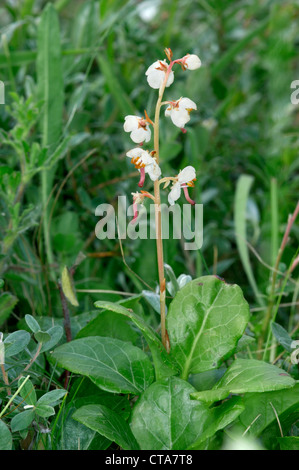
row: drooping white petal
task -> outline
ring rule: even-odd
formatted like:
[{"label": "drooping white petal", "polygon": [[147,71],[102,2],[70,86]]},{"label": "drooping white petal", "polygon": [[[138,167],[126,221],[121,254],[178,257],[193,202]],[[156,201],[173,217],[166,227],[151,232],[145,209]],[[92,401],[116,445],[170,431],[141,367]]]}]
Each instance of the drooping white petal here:
[{"label": "drooping white petal", "polygon": [[193,166],[187,166],[179,173],[178,177],[178,181],[180,185],[183,184],[185,184],[195,179],[196,177],[196,172]]},{"label": "drooping white petal", "polygon": [[130,132],[138,128],[138,120],[142,118],[141,117],[132,115],[129,115],[125,117],[125,119],[124,128],[125,132]]},{"label": "drooping white petal", "polygon": [[[165,61],[167,60],[159,61],[154,62],[147,70],[145,73],[146,74],[148,83],[151,87],[155,89],[159,89],[161,86],[165,78],[166,68],[169,64]],[[167,80],[166,87],[168,87],[173,83],[174,79],[174,75],[173,71],[171,71]],[[163,64],[165,65],[165,69],[163,68]]]},{"label": "drooping white petal", "polygon": [[176,108],[174,108],[171,113],[170,116],[173,123],[175,125],[180,128],[184,128],[185,124],[190,120],[190,115],[188,111],[184,109]]},{"label": "drooping white petal", "polygon": [[169,194],[168,195],[168,201],[170,205],[174,205],[175,201],[178,199],[179,199],[181,191],[181,187],[179,182],[176,182],[172,187],[172,188]]},{"label": "drooping white petal", "polygon": [[135,164],[136,168],[140,167],[144,167],[144,171],[149,175],[152,181],[157,180],[161,175],[161,170],[155,159],[151,156],[149,152],[140,148],[135,148],[129,151],[125,154],[131,159],[135,159],[133,163]]},{"label": "drooping white petal", "polygon": [[171,116],[172,108],[170,105],[169,107],[167,107],[165,111],[165,115],[166,117],[170,117]]},{"label": "drooping white petal", "polygon": [[153,163],[145,167],[145,172],[149,174],[149,176],[152,181],[156,181],[161,175],[161,170],[159,166],[153,158]]},{"label": "drooping white petal", "polygon": [[144,153],[144,150],[142,148],[138,147],[135,148],[130,150],[126,153],[126,154],[130,159],[135,158],[141,157],[143,151]]},{"label": "drooping white petal", "polygon": [[140,128],[133,130],[130,135],[131,139],[136,143],[147,142],[150,140],[151,136],[151,132],[149,128],[145,128],[141,127]]},{"label": "drooping white petal", "polygon": [[180,98],[178,101],[170,102],[170,106],[166,108],[165,112],[165,116],[169,116],[172,120],[172,121],[177,127],[184,128],[185,124],[190,121],[190,111],[197,108],[196,104],[188,98]]},{"label": "drooping white petal", "polygon": [[130,136],[132,140],[136,143],[148,142],[150,140],[151,136],[151,131],[148,124],[146,123],[144,119],[138,116],[130,115],[129,115],[125,117],[125,119],[124,128],[125,132],[131,132]]},{"label": "drooping white petal", "polygon": [[195,102],[188,98],[184,97],[183,99],[182,97],[179,103],[179,108],[182,109],[192,109],[197,110],[197,106]]},{"label": "drooping white petal", "polygon": [[197,55],[193,54],[187,54],[189,55],[185,56],[184,64],[187,68],[189,70],[195,70],[201,67],[201,61]]}]

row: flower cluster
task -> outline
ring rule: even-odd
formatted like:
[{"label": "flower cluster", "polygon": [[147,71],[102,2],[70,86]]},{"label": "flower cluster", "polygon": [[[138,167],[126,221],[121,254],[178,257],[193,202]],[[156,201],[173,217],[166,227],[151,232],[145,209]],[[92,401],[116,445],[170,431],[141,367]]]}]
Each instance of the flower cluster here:
[{"label": "flower cluster", "polygon": [[[165,183],[164,187],[168,186],[172,183],[168,198],[169,205],[172,205],[180,198],[182,188],[186,199],[191,205],[196,203],[189,197],[188,188],[193,186],[196,179],[196,174],[195,170],[192,166],[188,166],[181,170],[177,176],[160,178],[162,173],[159,163],[159,152],[156,148],[152,151],[145,150],[141,147],[145,143],[150,142],[152,134],[150,126],[153,126],[154,133],[158,130],[159,122],[154,122],[150,119],[145,110],[145,118],[138,115],[129,115],[125,117],[124,127],[124,131],[130,133],[130,137],[134,143],[140,145],[126,152],[127,157],[131,159],[131,162],[140,173],[139,188],[143,187],[145,180],[147,174],[154,183],[159,185]],[[183,70],[196,70],[201,66],[201,62],[198,56],[193,54],[188,54],[180,59],[173,60],[173,55],[171,49],[167,48],[165,52],[167,59],[155,61],[145,72],[149,86],[160,91],[157,104],[158,108],[158,116],[162,105],[166,105],[165,116],[170,118],[173,124],[178,127],[184,132],[186,132],[185,126],[190,120],[190,112],[197,109],[195,102],[185,96],[175,100],[166,101],[162,102],[162,97],[165,89],[171,86],[174,81],[174,72],[172,69],[174,64],[180,64]],[[155,197],[144,191],[141,192],[133,193],[134,221],[137,216],[137,204],[142,204],[146,196],[155,201]]]}]

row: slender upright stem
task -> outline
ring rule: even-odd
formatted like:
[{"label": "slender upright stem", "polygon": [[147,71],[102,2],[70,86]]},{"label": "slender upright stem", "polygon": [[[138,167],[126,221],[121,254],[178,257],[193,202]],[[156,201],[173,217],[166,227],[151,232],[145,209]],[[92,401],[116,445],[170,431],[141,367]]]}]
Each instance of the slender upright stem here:
[{"label": "slender upright stem", "polygon": [[[262,327],[261,334],[259,338],[258,345],[258,349],[262,350],[263,345],[270,321],[275,302],[275,294],[277,274],[282,255],[286,246],[291,229],[296,218],[299,213],[299,200],[294,212],[289,218],[285,232],[278,253],[273,271],[271,286],[271,291],[270,293],[268,306]],[[265,360],[266,351],[265,349],[264,356]]]},{"label": "slender upright stem", "polygon": [[[155,213],[156,242],[157,250],[158,273],[159,277],[160,297],[161,332],[162,342],[165,348],[169,351],[169,342],[165,322],[166,318],[165,293],[165,286],[164,263],[163,250],[162,233],[161,212],[160,187],[158,179],[154,183]],[[166,72],[164,80],[159,90],[159,96],[156,104],[154,126],[154,150],[157,163],[159,164],[159,122],[160,110],[163,96],[166,85],[173,63],[171,61]]]}]

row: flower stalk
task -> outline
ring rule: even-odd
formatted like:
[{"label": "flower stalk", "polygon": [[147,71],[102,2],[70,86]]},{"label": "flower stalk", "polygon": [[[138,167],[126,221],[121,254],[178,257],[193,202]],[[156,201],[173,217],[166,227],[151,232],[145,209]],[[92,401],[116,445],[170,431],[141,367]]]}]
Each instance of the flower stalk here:
[{"label": "flower stalk", "polygon": [[[129,115],[125,117],[124,131],[129,132],[132,140],[140,146],[125,153],[140,174],[139,187],[143,187],[147,173],[154,185],[154,195],[144,191],[133,193],[133,218],[132,223],[136,223],[138,216],[138,203],[142,204],[145,197],[152,199],[155,205],[155,219],[156,243],[160,300],[161,334],[162,342],[165,348],[169,353],[170,345],[166,327],[166,283],[164,269],[164,263],[162,231],[160,184],[164,183],[164,189],[172,183],[172,187],[168,197],[169,204],[173,205],[180,196],[182,188],[188,204],[196,204],[189,196],[188,187],[193,186],[196,179],[196,170],[191,166],[187,166],[174,177],[170,176],[161,178],[160,157],[159,125],[161,106],[168,105],[164,116],[169,116],[174,124],[185,133],[184,125],[190,121],[190,112],[197,109],[196,104],[188,98],[183,97],[178,100],[162,101],[165,89],[173,83],[174,79],[173,64],[179,63],[183,70],[194,70],[200,67],[201,61],[197,56],[188,54],[180,59],[172,60],[173,55],[171,49],[167,48],[165,53],[169,63],[165,60],[158,60],[151,65],[145,73],[150,87],[159,90],[155,110],[154,121],[152,121],[145,110],[144,117]],[[150,152],[141,148],[145,142],[149,142],[151,138],[151,130],[149,126],[152,126],[154,141],[154,149]]]},{"label": "flower stalk", "polygon": [[[165,294],[166,285],[164,269],[164,260],[163,251],[162,230],[161,209],[160,188],[159,181],[155,181],[154,184],[155,212],[156,243],[157,253],[158,271],[160,295],[160,305],[161,327],[161,336],[162,342],[168,353],[170,348],[166,327],[166,292]],[[165,74],[165,77],[159,90],[159,96],[156,104],[154,124],[153,126],[154,132],[154,150],[158,166],[159,164],[159,123],[161,104],[167,81],[174,62],[171,61]]]}]

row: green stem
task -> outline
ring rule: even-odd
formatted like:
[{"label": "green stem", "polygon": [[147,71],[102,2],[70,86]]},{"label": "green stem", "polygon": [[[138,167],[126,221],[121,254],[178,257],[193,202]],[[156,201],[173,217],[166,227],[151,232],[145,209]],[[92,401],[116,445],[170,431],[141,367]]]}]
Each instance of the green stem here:
[{"label": "green stem", "polygon": [[20,386],[15,393],[10,399],[7,404],[3,409],[0,414],[0,419],[1,419],[5,412],[9,407],[11,403],[12,403],[14,399],[19,393],[25,384],[28,380],[30,376],[31,375],[28,375]]},{"label": "green stem", "polygon": [[[161,326],[161,334],[162,342],[167,351],[169,347],[168,335],[166,329],[166,307],[165,298],[166,294],[165,287],[164,261],[163,250],[162,232],[161,213],[160,186],[159,182],[157,179],[154,183],[155,213],[156,241],[158,269],[160,293],[160,304]],[[154,126],[154,150],[157,163],[159,164],[159,119],[162,100],[168,78],[174,63],[171,61],[166,72],[164,80],[159,90],[159,96],[156,104]]]}]

